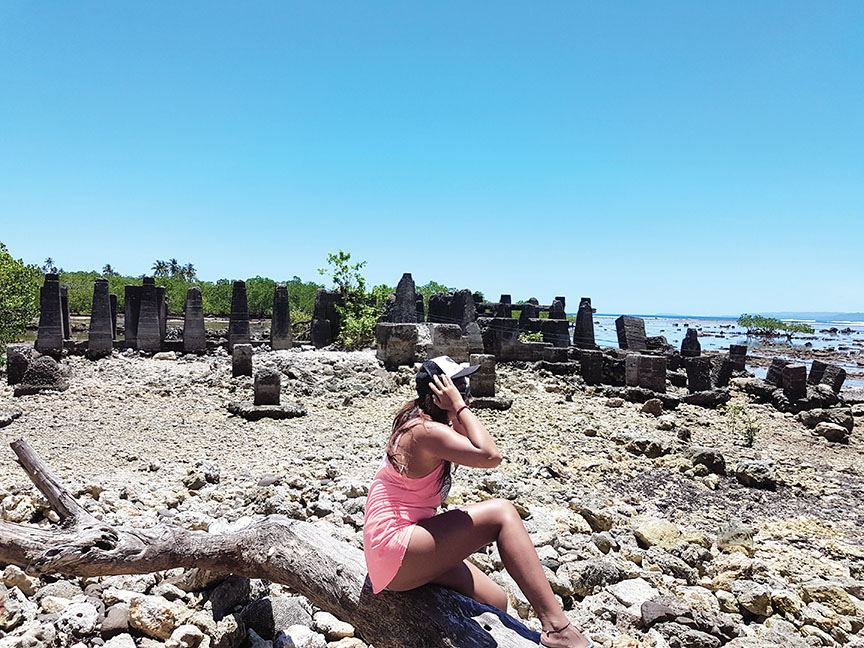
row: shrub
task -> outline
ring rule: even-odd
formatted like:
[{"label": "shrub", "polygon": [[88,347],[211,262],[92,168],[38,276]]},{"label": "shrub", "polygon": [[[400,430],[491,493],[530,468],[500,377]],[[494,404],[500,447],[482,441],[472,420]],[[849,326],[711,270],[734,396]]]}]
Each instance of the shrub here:
[{"label": "shrub", "polygon": [[5,361],[5,351],[7,343],[20,339],[26,327],[39,313],[39,290],[43,276],[39,269],[34,265],[25,265],[22,260],[13,258],[4,244],[0,241],[0,354]]},{"label": "shrub", "polygon": [[543,337],[541,332],[536,332],[532,333],[526,332],[521,332],[519,335],[519,340],[522,342],[543,342]]},{"label": "shrub", "polygon": [[724,406],[727,417],[727,425],[730,432],[733,436],[740,436],[743,444],[747,447],[753,447],[757,436],[761,430],[761,426],[755,414],[751,411],[747,405],[739,403],[731,403]]},{"label": "shrub", "polygon": [[814,333],[814,329],[807,324],[798,322],[788,323],[774,318],[770,318],[759,315],[742,314],[737,321],[738,326],[747,329],[747,336],[771,337],[775,337],[781,334],[786,335],[787,341],[791,341],[792,336],[796,333],[805,333],[810,334]]}]

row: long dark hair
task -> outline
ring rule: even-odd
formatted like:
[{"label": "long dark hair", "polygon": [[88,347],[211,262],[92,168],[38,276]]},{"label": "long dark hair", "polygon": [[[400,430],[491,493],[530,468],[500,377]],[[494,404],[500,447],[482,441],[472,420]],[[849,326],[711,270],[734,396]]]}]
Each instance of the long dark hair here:
[{"label": "long dark hair", "polygon": [[[396,449],[394,442],[410,420],[420,418],[423,425],[429,420],[448,425],[447,412],[438,407],[433,398],[433,394],[429,393],[418,397],[402,406],[395,416],[387,445],[386,453],[389,461],[403,476],[407,467],[408,456],[404,449]],[[444,469],[441,479],[442,484],[449,478],[452,464],[448,461],[444,461]]]}]

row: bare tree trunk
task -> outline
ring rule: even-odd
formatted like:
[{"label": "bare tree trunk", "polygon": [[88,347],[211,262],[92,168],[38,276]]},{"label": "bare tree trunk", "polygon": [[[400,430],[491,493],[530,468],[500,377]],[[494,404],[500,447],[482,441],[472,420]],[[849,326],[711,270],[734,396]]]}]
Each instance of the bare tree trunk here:
[{"label": "bare tree trunk", "polygon": [[59,527],[44,529],[0,521],[0,563],[20,565],[32,573],[51,573],[76,576],[146,573],[180,567],[196,567],[219,573],[230,573],[282,583],[323,609],[352,624],[364,639],[379,648],[429,647],[490,648],[528,648],[539,643],[539,635],[504,613],[443,588],[428,586],[404,593],[384,592],[373,596],[368,580],[362,551],[334,539],[321,528],[308,523],[274,515],[232,533],[212,535],[165,524],[146,529],[106,526],[85,511],[73,498],[23,438],[11,444],[24,470],[61,518]]}]

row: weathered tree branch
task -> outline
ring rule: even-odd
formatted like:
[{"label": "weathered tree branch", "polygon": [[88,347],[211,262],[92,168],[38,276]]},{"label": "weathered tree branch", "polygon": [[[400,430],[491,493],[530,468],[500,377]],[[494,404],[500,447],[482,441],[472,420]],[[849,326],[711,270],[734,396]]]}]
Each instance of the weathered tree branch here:
[{"label": "weathered tree branch", "polygon": [[282,583],[323,609],[352,624],[365,639],[379,648],[427,647],[480,648],[528,648],[537,644],[540,636],[509,616],[444,588],[428,586],[404,593],[384,592],[374,596],[368,582],[363,552],[335,539],[319,526],[274,515],[226,535],[195,532],[165,524],[149,529],[106,526],[85,511],[73,498],[23,438],[11,444],[26,473],[63,519],[63,524],[50,530],[0,521],[0,562],[22,566],[32,573],[52,573],[75,576],[145,573],[180,567],[197,567],[220,573],[230,573]]}]

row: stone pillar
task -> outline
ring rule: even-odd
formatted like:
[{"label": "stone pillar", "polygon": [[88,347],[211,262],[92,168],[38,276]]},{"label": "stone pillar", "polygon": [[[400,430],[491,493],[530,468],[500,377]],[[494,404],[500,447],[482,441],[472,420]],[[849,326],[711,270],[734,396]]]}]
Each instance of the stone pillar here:
[{"label": "stone pillar", "polygon": [[711,358],[707,356],[697,356],[695,357],[687,357],[684,362],[685,367],[687,374],[687,387],[690,392],[707,391],[712,388],[711,372],[712,366]]},{"label": "stone pillar", "polygon": [[417,311],[415,283],[410,273],[404,273],[397,286],[395,293],[395,303],[391,312],[391,321],[395,323],[417,323]]},{"label": "stone pillar", "polygon": [[548,318],[551,320],[556,320],[566,319],[565,307],[564,303],[561,298],[556,298],[551,305],[549,310],[549,314]]},{"label": "stone pillar", "polygon": [[686,358],[701,357],[701,344],[698,339],[698,331],[694,328],[688,328],[682,341],[681,346],[681,356]]},{"label": "stone pillar", "polygon": [[472,292],[466,288],[455,292],[450,305],[450,314],[449,323],[454,323],[459,324],[464,335],[468,323],[476,321],[477,317],[476,312],[476,307]]},{"label": "stone pillar", "polygon": [[497,317],[512,317],[512,298],[510,294],[502,294],[497,305],[496,305],[493,316]]},{"label": "stone pillar", "polygon": [[159,329],[160,342],[164,340],[166,336],[167,326],[167,314],[166,291],[165,286],[157,286],[156,288],[157,306]]},{"label": "stone pillar", "polygon": [[811,385],[816,385],[820,383],[823,377],[828,364],[822,361],[813,359],[807,381]]},{"label": "stone pillar", "polygon": [[618,340],[620,348],[636,351],[643,351],[647,349],[644,319],[627,315],[623,315],[615,320]]},{"label": "stone pillar", "polygon": [[845,369],[836,365],[832,365],[828,364],[825,369],[819,384],[825,384],[831,387],[835,393],[839,393],[846,378],[847,373]]},{"label": "stone pillar", "polygon": [[787,360],[779,358],[773,358],[766,376],[765,381],[771,384],[779,387],[782,386],[782,376],[783,368],[790,362]]},{"label": "stone pillar", "polygon": [[133,348],[137,348],[137,338],[140,304],[141,290],[141,286],[129,285],[124,286],[124,336],[128,347]]},{"label": "stone pillar", "polygon": [[539,318],[539,302],[536,298],[532,297],[520,306],[520,315],[518,325],[521,330],[525,330],[528,326],[528,320]]},{"label": "stone pillar", "polygon": [[118,299],[117,295],[112,293],[113,294],[109,294],[110,306],[111,317],[112,333],[112,339],[117,339],[117,315]]},{"label": "stone pillar", "polygon": [[418,328],[417,324],[403,323],[379,322],[376,326],[376,357],[390,367],[394,367],[402,365],[413,365],[416,358],[416,351],[418,340]]},{"label": "stone pillar", "polygon": [[727,356],[711,356],[712,370],[712,381],[715,387],[727,387],[732,376],[734,365],[733,361]]},{"label": "stone pillar", "polygon": [[69,311],[68,292],[68,286],[66,285],[60,284],[61,313],[63,334],[64,339],[71,339],[71,324]]},{"label": "stone pillar", "polygon": [[496,392],[496,360],[494,355],[488,354],[471,354],[469,357],[469,365],[479,365],[481,368],[469,376],[470,391],[473,396],[482,397],[494,397]]},{"label": "stone pillar", "polygon": [[45,275],[44,283],[40,290],[40,316],[37,337],[35,344],[35,349],[44,354],[59,356],[63,350],[63,322],[59,278],[57,274],[50,273]]},{"label": "stone pillar", "polygon": [[245,376],[253,376],[252,363],[252,347],[250,343],[237,343],[233,346],[232,355],[232,377]]},{"label": "stone pillar", "polygon": [[200,287],[195,286],[188,288],[184,309],[183,352],[187,354],[193,353],[201,354],[206,352],[206,339],[202,296]]},{"label": "stone pillar", "polygon": [[580,355],[580,370],[582,377],[588,385],[596,385],[602,383],[603,367],[603,355],[601,351],[589,349],[581,349],[579,353]]},{"label": "stone pillar", "polygon": [[289,298],[286,285],[284,284],[275,285],[273,307],[273,313],[271,321],[270,338],[270,345],[273,350],[280,350],[291,349],[293,345],[293,336],[291,326]]},{"label": "stone pillar", "polygon": [[639,382],[639,386],[656,392],[666,393],[666,379],[667,361],[665,356],[642,355],[638,364]]},{"label": "stone pillar", "polygon": [[625,358],[625,386],[639,386],[639,368],[642,356],[637,353],[630,353]]},{"label": "stone pillar", "polygon": [[789,363],[782,368],[782,388],[787,397],[791,400],[795,400],[806,397],[807,371],[806,365],[797,363],[793,364]]},{"label": "stone pillar", "polygon": [[569,326],[569,322],[565,319],[555,319],[551,318],[542,320],[541,327],[541,332],[543,336],[543,341],[551,343],[553,346],[566,348],[570,345]]},{"label": "stone pillar", "polygon": [[90,359],[95,359],[110,356],[113,348],[113,335],[111,315],[111,307],[108,280],[104,278],[97,278],[94,283],[94,288],[89,328],[87,354]]},{"label": "stone pillar", "polygon": [[250,339],[249,318],[247,297],[245,281],[234,281],[232,291],[231,313],[230,315],[228,336],[230,352],[236,344],[250,344]]},{"label": "stone pillar", "polygon": [[582,297],[578,308],[573,338],[573,344],[578,347],[584,349],[592,349],[596,347],[594,330],[593,315],[593,310],[590,297]]},{"label": "stone pillar", "polygon": [[337,291],[328,291],[319,287],[316,297],[311,326],[311,336],[313,344],[317,348],[321,348],[330,344],[338,338],[341,322],[335,306],[341,302],[341,294]]},{"label": "stone pillar", "polygon": [[423,296],[419,292],[415,292],[416,314],[416,322],[424,322],[426,318],[425,315],[425,306]]},{"label": "stone pillar", "polygon": [[144,277],[139,291],[139,310],[136,335],[137,347],[140,351],[153,352],[161,351],[160,318],[160,313],[155,279],[151,277]]},{"label": "stone pillar", "polygon": [[747,345],[730,345],[729,352],[729,359],[732,364],[732,369],[736,371],[744,371],[746,367]]},{"label": "stone pillar", "polygon": [[279,372],[270,368],[264,368],[255,373],[254,386],[254,405],[280,405],[281,377]]}]

